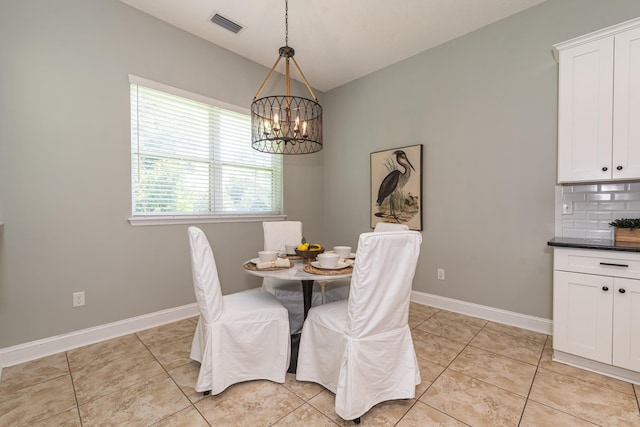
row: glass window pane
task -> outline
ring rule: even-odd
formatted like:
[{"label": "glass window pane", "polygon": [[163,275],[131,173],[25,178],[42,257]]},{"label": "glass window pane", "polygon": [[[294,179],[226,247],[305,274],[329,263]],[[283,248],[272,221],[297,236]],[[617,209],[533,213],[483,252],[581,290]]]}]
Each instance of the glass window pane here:
[{"label": "glass window pane", "polygon": [[191,99],[131,83],[132,185],[133,215],[183,215],[281,213],[282,199],[282,156],[262,153],[252,149],[250,143],[250,115],[228,110],[215,105]]}]

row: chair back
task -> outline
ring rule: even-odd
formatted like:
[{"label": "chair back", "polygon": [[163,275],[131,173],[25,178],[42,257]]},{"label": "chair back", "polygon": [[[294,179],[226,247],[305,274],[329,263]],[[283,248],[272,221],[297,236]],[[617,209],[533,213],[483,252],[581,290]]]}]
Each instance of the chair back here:
[{"label": "chair back", "polygon": [[270,222],[263,222],[264,240],[264,250],[274,250],[285,251],[285,244],[291,244],[300,245],[302,238],[302,222],[298,221],[274,221]]},{"label": "chair back", "polygon": [[412,284],[419,255],[422,236],[418,231],[403,231],[373,232],[360,234],[348,303],[347,332],[351,337],[360,338],[371,335],[375,335],[405,327],[408,321],[408,313]]},{"label": "chair back", "polygon": [[386,231],[398,231],[409,230],[409,227],[405,224],[401,224],[382,222],[378,222],[380,223],[377,223],[374,229],[375,232]]},{"label": "chair back", "polygon": [[212,250],[206,236],[201,229],[191,226],[188,230],[190,247],[191,265],[195,296],[198,304],[201,316],[201,321],[206,325],[210,325],[222,315],[223,309],[223,301],[217,268]]}]

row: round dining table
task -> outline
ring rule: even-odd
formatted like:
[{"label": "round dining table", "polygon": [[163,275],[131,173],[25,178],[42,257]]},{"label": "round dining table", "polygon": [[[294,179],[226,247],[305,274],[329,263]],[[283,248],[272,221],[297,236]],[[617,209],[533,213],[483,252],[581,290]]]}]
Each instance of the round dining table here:
[{"label": "round dining table", "polygon": [[[292,260],[293,266],[289,268],[277,269],[265,269],[261,270],[244,268],[246,272],[252,275],[265,278],[273,278],[288,281],[299,281],[301,284],[301,289],[303,294],[304,314],[304,319],[306,319],[308,312],[311,307],[312,301],[313,285],[315,281],[329,281],[350,278],[352,275],[353,269],[350,267],[348,273],[340,274],[333,274],[333,271],[327,269],[327,274],[318,274],[310,273],[304,270],[305,263],[301,260]],[[251,264],[251,261],[246,261],[243,265]]]}]

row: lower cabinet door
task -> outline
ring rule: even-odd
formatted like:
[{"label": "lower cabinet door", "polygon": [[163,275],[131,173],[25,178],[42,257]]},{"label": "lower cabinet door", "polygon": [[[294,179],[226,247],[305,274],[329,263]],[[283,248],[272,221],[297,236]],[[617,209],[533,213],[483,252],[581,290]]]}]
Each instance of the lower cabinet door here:
[{"label": "lower cabinet door", "polygon": [[614,284],[615,288],[614,297],[613,349],[613,365],[635,371],[640,371],[640,280],[614,278]]},{"label": "lower cabinet door", "polygon": [[557,350],[605,363],[612,364],[612,331],[614,286],[612,277],[561,271],[554,271],[553,348]]}]

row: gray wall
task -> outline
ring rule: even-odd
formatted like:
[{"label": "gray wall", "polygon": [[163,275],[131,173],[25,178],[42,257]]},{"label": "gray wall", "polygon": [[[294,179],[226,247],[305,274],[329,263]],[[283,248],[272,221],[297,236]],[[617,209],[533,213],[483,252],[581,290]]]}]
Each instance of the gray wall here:
[{"label": "gray wall", "polygon": [[[159,21],[115,0],[0,1],[0,206],[5,227],[0,242],[0,348],[195,302],[188,257],[186,226],[131,227],[126,220],[131,216],[129,102],[128,74],[133,74],[248,108],[268,69]],[[261,281],[242,272],[241,263],[262,247],[262,223],[201,224],[211,242],[218,262],[224,294],[258,286]],[[304,220],[306,233],[322,236],[322,180],[313,186],[313,192],[298,185],[310,173],[322,176],[322,153],[285,160],[285,212],[291,218]],[[72,292],[86,291],[86,307],[71,308]]]},{"label": "gray wall", "polygon": [[[247,106],[269,70],[161,22],[115,0],[0,1],[0,210],[5,227],[0,239],[0,348],[194,302],[188,260],[185,226],[131,227],[126,220],[130,215],[130,163],[128,73],[134,74],[235,104]],[[557,66],[550,55],[551,44],[640,15],[640,2],[633,0],[553,0],[325,94],[325,151],[313,155],[285,158],[285,214],[304,221],[307,238],[328,244],[356,244],[358,233],[369,230],[369,152],[406,145],[424,143],[424,243],[414,289],[546,318],[551,317],[551,253],[544,243],[553,235]],[[258,285],[260,281],[243,273],[239,264],[262,246],[261,223],[203,225],[217,256],[225,294]],[[84,289],[88,305],[71,309],[71,293]],[[447,281],[435,281],[435,268],[446,268]]]},{"label": "gray wall", "polygon": [[[640,2],[636,0],[550,0],[542,4],[326,93],[325,100],[327,144],[325,150],[325,227],[329,239],[355,245],[359,233],[369,228],[369,152],[416,144],[424,144],[423,199],[423,242],[414,290],[545,318],[552,318],[552,252],[545,244],[554,234],[554,187],[556,178],[557,66],[551,55],[551,45],[640,15]],[[436,280],[436,268],[446,269],[446,281]]]}]

